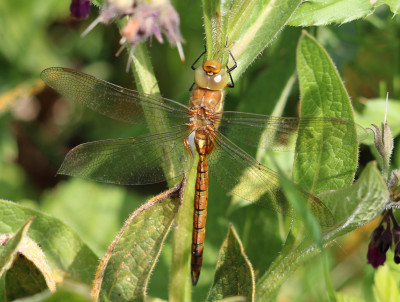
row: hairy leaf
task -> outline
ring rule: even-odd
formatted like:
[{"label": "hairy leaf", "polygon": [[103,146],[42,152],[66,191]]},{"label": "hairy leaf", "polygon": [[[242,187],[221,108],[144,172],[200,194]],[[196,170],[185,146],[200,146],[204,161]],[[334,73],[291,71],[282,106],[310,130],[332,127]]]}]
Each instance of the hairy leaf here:
[{"label": "hairy leaf", "polygon": [[[344,122],[342,128],[339,124],[333,129],[325,129],[329,132],[315,130],[315,131],[308,130],[299,132],[296,148],[296,154],[294,168],[294,180],[302,187],[314,194],[320,193],[327,190],[344,188],[352,183],[358,161],[358,151],[359,135],[367,136],[365,130],[355,124],[353,129]],[[300,85],[301,99],[301,117],[315,117],[338,118],[350,121],[354,121],[351,103],[337,70],[326,52],[318,42],[304,31],[298,43],[297,54],[297,67]]]},{"label": "hairy leaf", "polygon": [[118,234],[110,245],[107,252],[103,257],[97,271],[93,286],[92,295],[96,301],[139,301],[144,300],[147,287],[150,275],[160,254],[162,248],[166,237],[169,232],[180,205],[180,201],[177,201],[181,187],[181,183],[171,189],[158,195],[150,200],[133,213],[129,217]]},{"label": "hairy leaf", "polygon": [[394,14],[398,14],[400,10],[400,2],[396,0],[373,0],[369,1],[361,0],[312,0],[310,1],[305,1],[295,13],[289,21],[289,25],[298,26],[312,26],[325,25],[333,23],[341,24],[349,22],[357,19],[364,18],[373,13],[377,7],[384,4],[388,5]]},{"label": "hairy leaf", "polygon": [[254,293],[255,285],[253,268],[246,255],[242,244],[233,226],[231,224],[226,238],[223,243],[220,249],[218,259],[216,270],[213,282],[207,297],[207,301],[212,301],[219,300],[233,296],[238,296],[247,297],[246,301],[254,301]]}]

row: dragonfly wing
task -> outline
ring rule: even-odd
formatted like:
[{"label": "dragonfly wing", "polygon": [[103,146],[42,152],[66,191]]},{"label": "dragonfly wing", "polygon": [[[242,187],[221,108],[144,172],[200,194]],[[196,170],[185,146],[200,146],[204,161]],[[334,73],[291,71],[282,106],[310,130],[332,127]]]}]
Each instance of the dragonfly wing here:
[{"label": "dragonfly wing", "polygon": [[[70,69],[58,67],[53,67],[43,70],[40,76],[46,84],[58,92],[66,98],[77,102],[99,113],[117,120],[129,123],[144,123],[146,115],[148,118],[154,117],[159,124],[163,123],[160,113],[165,113],[172,125],[178,125],[187,122],[188,116],[188,108],[182,104],[172,100],[143,93],[137,91],[124,88],[96,78],[92,76]],[[144,107],[149,109],[144,112]]]},{"label": "dragonfly wing", "polygon": [[320,132],[329,137],[346,137],[346,141],[359,142],[367,138],[368,134],[366,129],[355,123],[346,120],[335,118],[323,118],[319,117],[311,118],[279,117],[239,112],[224,112],[218,129],[222,133],[238,143],[243,143],[251,146],[278,151],[295,151],[297,138],[300,131],[304,135],[315,135]]},{"label": "dragonfly wing", "polygon": [[70,151],[67,155],[58,173],[68,175],[104,182],[129,185],[157,183],[168,179],[172,179],[181,176],[183,172],[188,171],[192,164],[192,156],[184,149],[183,139],[187,134],[185,129],[181,129],[174,131],[144,135],[137,138],[129,138],[105,140],[81,144]]},{"label": "dragonfly wing", "polygon": [[[219,133],[214,137],[215,148],[209,157],[210,172],[224,188],[231,193],[251,202],[255,202],[263,206],[281,213],[287,216],[296,218],[296,215],[291,207],[279,185],[279,174],[261,164],[243,150],[221,134]],[[318,198],[304,190],[297,185],[299,196],[303,197],[321,225],[326,226],[331,226],[334,221],[334,217],[330,211]]]}]

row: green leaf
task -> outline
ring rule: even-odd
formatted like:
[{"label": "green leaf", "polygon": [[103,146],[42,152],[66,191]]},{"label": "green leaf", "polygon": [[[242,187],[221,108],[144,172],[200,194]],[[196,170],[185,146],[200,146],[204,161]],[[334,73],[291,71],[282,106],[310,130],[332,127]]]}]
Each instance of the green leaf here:
[{"label": "green leaf", "polygon": [[47,289],[54,292],[56,288],[56,284],[54,278],[53,273],[47,263],[43,253],[37,244],[26,235],[32,222],[36,218],[32,215],[26,222],[15,234],[0,234],[0,244],[5,246],[0,256],[0,276],[5,282],[3,290],[3,296],[9,301],[24,297],[33,295]]},{"label": "green leaf", "polygon": [[[357,134],[366,136],[365,130],[355,124],[347,123],[338,123],[329,129],[326,127],[322,132],[314,131],[299,131],[294,167],[294,181],[302,187],[312,193],[317,194],[327,190],[344,188],[352,183],[358,162],[358,141]],[[304,31],[297,46],[297,66],[301,96],[301,117],[315,117],[338,118],[353,122],[353,112],[349,97],[345,89],[338,73],[328,54],[316,40]]]},{"label": "green leaf", "polygon": [[[238,79],[243,72],[250,64],[274,38],[285,25],[287,21],[302,1],[298,0],[249,0],[245,1],[237,0],[232,1],[224,0],[219,1],[207,0],[203,0],[204,23],[206,36],[207,48],[207,59],[215,59],[221,61],[224,65],[228,60],[228,54],[223,52],[226,43],[227,49],[231,48],[232,53],[237,62],[238,66],[232,73],[233,79]],[[230,58],[229,64],[233,63]]]},{"label": "green leaf", "polygon": [[[183,301],[181,302],[191,301],[192,282],[190,272],[191,250],[192,231],[193,223],[194,199],[196,177],[197,169],[191,169],[188,175],[188,180],[185,189],[182,205],[177,215],[173,235],[173,247],[171,268],[169,286],[169,301]],[[196,155],[194,160],[198,160],[198,156]]]},{"label": "green leaf", "polygon": [[322,250],[322,240],[321,229],[319,224],[317,220],[319,217],[315,217],[308,206],[307,199],[305,196],[298,194],[299,190],[279,169],[279,175],[280,183],[283,189],[285,195],[287,199],[293,207],[299,218],[303,221],[307,231],[315,241]]},{"label": "green leaf", "polygon": [[[37,266],[36,266],[24,256],[22,254],[18,254],[18,256],[13,263],[13,265],[7,272],[5,277],[5,281],[6,301],[13,301],[20,298],[32,296],[43,291],[47,289],[46,281]],[[53,289],[55,291],[55,285]]]},{"label": "green leaf", "polygon": [[376,8],[381,5],[386,4],[388,5],[394,14],[398,14],[400,10],[400,4],[398,0],[374,0],[370,1],[360,0],[313,0],[311,1],[305,1],[295,13],[288,24],[294,26],[312,26],[325,25],[333,23],[341,24],[365,17],[373,13]]},{"label": "green leaf", "polygon": [[71,228],[60,221],[46,214],[8,201],[0,200],[0,233],[6,234],[15,233],[18,229],[26,220],[32,216],[36,217],[29,230],[29,237],[38,244],[43,252],[57,282],[61,282],[64,280],[72,280],[75,282],[91,285],[98,262],[97,256],[84,244],[81,239]]},{"label": "green leaf", "polygon": [[41,209],[47,213],[55,216],[78,230],[80,235],[91,248],[95,251],[98,256],[103,255],[112,240],[129,214],[139,206],[143,200],[143,196],[131,191],[127,192],[126,187],[97,183],[77,178],[72,178],[65,182],[61,182],[53,189],[47,192],[41,200]]},{"label": "green leaf", "polygon": [[[388,201],[389,194],[380,172],[376,167],[376,164],[373,162],[368,164],[355,184],[347,188],[336,191],[330,191],[318,196],[331,210],[335,217],[335,221],[337,226],[323,233],[323,238],[324,247],[328,246],[338,237],[350,232],[378,216]],[[282,252],[280,256],[260,279],[256,286],[256,300],[263,301],[268,301],[269,297],[273,296],[284,281],[300,266],[306,261],[310,260],[318,254],[320,250],[315,242],[306,238],[302,243],[292,249],[288,249]]]},{"label": "green leaf", "polygon": [[335,299],[336,297],[336,302],[364,302],[367,301],[359,297],[358,296],[341,293],[336,293]]},{"label": "green leaf", "polygon": [[238,296],[247,297],[246,301],[254,301],[255,278],[252,266],[246,255],[242,244],[234,227],[230,225],[227,236],[220,249],[217,264],[216,270],[213,282],[207,297],[207,301],[214,301],[219,300],[233,296]]},{"label": "green leaf", "polygon": [[392,275],[391,271],[387,265],[379,267],[375,275],[373,290],[374,298],[376,302],[394,302],[400,300],[400,292],[398,288],[398,283]]},{"label": "green leaf", "polygon": [[376,162],[370,162],[365,168],[355,184],[347,188],[334,191],[328,191],[317,195],[332,212],[335,218],[335,222],[338,227],[325,234],[325,240],[332,239],[332,236],[336,237],[349,232],[363,225],[378,216],[389,202],[389,193],[385,182],[376,166]]},{"label": "green leaf", "polygon": [[221,300],[217,300],[220,302],[244,302],[248,301],[246,297],[242,296],[234,296],[236,297],[231,297],[225,298]]},{"label": "green leaf", "polygon": [[36,295],[24,298],[18,300],[18,302],[57,302],[61,301],[76,302],[88,302],[93,301],[90,296],[90,292],[89,287],[84,286],[75,284],[70,284],[59,287],[55,293],[52,293],[48,291],[45,291]]},{"label": "green leaf", "polygon": [[0,241],[1,245],[5,245],[5,247],[2,251],[0,255],[0,279],[6,271],[11,267],[18,253],[18,248],[21,244],[31,224],[35,217],[30,217],[18,231],[14,235],[0,234]]},{"label": "green leaf", "polygon": [[[262,73],[258,73],[255,77],[250,79],[250,87],[240,97],[247,101],[239,103],[238,111],[261,113],[276,116],[281,116],[285,107],[294,84],[296,80],[295,70],[296,66],[295,61],[295,56],[296,44],[301,31],[294,28],[285,28],[282,33],[274,43],[273,47],[268,50],[269,54],[262,63],[262,66],[271,66]],[[272,165],[271,156],[273,152],[273,159],[280,162],[288,163],[288,167],[291,167],[288,157],[293,158],[293,154],[288,152],[280,152],[268,151],[264,146],[260,145],[256,154],[256,159],[263,164],[268,167]],[[248,205],[248,202],[236,196],[233,196],[228,212],[232,212],[236,209]],[[265,129],[264,133],[260,137],[260,141],[267,140],[266,137],[275,135],[273,130],[269,129]],[[279,161],[282,157],[283,161]]]},{"label": "green leaf", "polygon": [[107,252],[103,257],[97,271],[93,286],[92,295],[96,301],[140,301],[144,300],[149,278],[159,256],[165,240],[180,206],[180,203],[177,198],[184,183],[183,182],[151,199],[130,215],[120,231],[110,245]]}]

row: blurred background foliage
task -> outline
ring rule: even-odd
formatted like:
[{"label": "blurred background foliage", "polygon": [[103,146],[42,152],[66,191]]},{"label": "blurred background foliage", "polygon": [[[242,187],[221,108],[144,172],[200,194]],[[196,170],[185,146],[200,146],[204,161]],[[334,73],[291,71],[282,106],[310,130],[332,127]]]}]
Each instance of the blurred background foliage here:
[{"label": "blurred background foliage", "polygon": [[[126,54],[116,57],[120,37],[116,26],[99,25],[83,39],[80,34],[98,14],[98,9],[93,6],[89,20],[77,22],[69,16],[69,1],[48,0],[38,1],[17,0],[0,2],[0,198],[9,200],[42,210],[59,218],[74,228],[99,257],[103,255],[108,245],[130,213],[150,197],[166,188],[165,184],[146,186],[115,186],[55,175],[68,150],[80,143],[103,139],[135,136],[139,132],[132,127],[104,117],[62,98],[43,84],[39,77],[40,72],[47,67],[60,66],[76,69],[128,88],[135,88],[132,75],[125,72]],[[357,119],[364,127],[373,122],[379,124],[384,118],[384,99],[388,90],[393,107],[389,109],[388,122],[396,136],[400,132],[400,18],[392,14],[386,6],[381,6],[369,17],[348,24],[314,28],[308,28],[326,48],[336,64],[357,111]],[[226,234],[229,222],[234,222],[250,259],[258,275],[263,274],[280,250],[284,236],[279,231],[279,220],[275,214],[252,206],[228,213],[229,197],[211,180],[209,214],[204,268],[198,285],[193,290],[195,302],[203,300],[212,278],[219,248]],[[251,65],[242,78],[235,80],[235,89],[230,90],[226,103],[226,110],[237,110],[270,115],[281,90],[282,82],[295,72],[295,49],[300,32],[300,28],[286,27],[262,56]],[[150,54],[162,95],[186,103],[194,77],[190,65],[204,49],[204,36],[202,24],[202,8],[198,2],[172,1],[181,17],[181,33],[185,40],[184,49],[188,61],[184,66],[180,61],[176,49],[156,41],[148,42]],[[328,251],[333,284],[338,291],[361,297],[368,301],[373,301],[374,270],[365,264],[369,235],[375,226],[374,222],[343,238]],[[319,301],[325,296],[321,260],[303,266],[284,286],[279,295],[279,301]],[[149,295],[166,299],[168,296],[168,275],[172,249],[167,242],[151,279]],[[296,117],[299,96],[296,84],[283,115]],[[360,168],[375,157],[367,146],[361,149]],[[400,164],[400,140],[396,139],[392,167],[397,168]],[[399,285],[399,267],[389,264],[385,270],[397,271],[393,276]]]}]

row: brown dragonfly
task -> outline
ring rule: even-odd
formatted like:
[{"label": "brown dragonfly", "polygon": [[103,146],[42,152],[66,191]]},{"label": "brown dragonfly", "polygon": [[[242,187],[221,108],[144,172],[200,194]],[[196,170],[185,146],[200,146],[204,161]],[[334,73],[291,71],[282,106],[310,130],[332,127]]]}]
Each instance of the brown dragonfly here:
[{"label": "brown dragonfly", "polygon": [[[224,99],[224,87],[233,85],[230,74],[233,68],[224,67],[219,61],[207,60],[196,69],[193,63],[195,85],[192,89],[188,107],[174,100],[143,93],[121,87],[71,69],[55,67],[44,70],[41,74],[42,79],[51,87],[67,98],[82,104],[99,113],[117,120],[134,124],[146,124],[152,129],[151,133],[133,138],[110,139],[82,144],[72,149],[67,155],[58,173],[104,182],[128,185],[147,184],[160,182],[170,179],[179,178],[192,167],[196,152],[198,156],[196,186],[194,204],[191,271],[193,285],[197,284],[202,264],[208,197],[209,171],[227,191],[251,202],[256,202],[290,217],[296,217],[279,186],[279,177],[277,173],[261,164],[237,145],[243,143],[272,150],[286,151],[294,149],[296,140],[286,139],[292,136],[296,137],[300,131],[314,131],[319,129],[327,135],[339,132],[347,136],[355,133],[356,124],[348,121],[334,118],[301,118],[279,117],[231,111],[223,111]],[[333,215],[319,199],[301,188],[297,188],[322,226],[331,226],[334,221]]]}]

